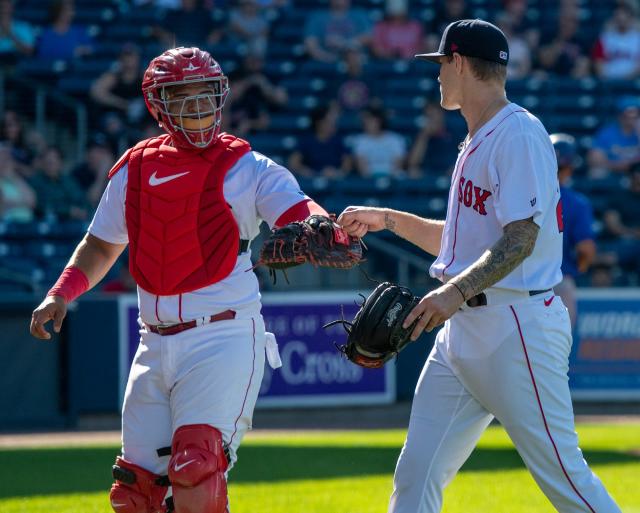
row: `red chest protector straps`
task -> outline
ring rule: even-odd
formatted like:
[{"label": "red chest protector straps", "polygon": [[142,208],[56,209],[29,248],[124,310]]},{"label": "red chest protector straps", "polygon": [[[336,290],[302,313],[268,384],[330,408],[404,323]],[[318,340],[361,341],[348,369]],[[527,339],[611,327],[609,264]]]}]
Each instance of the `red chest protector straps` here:
[{"label": "red chest protector straps", "polygon": [[[159,295],[174,295],[192,291],[218,282],[230,274],[236,264],[239,242],[239,227],[223,194],[223,181],[227,172],[250,148],[248,142],[223,133],[216,144],[200,152],[183,150],[168,145],[170,137],[166,135],[141,141],[128,153],[128,173],[125,212],[129,241],[129,263],[130,271],[137,284],[146,291]],[[121,167],[122,161],[113,168],[110,177]]]}]

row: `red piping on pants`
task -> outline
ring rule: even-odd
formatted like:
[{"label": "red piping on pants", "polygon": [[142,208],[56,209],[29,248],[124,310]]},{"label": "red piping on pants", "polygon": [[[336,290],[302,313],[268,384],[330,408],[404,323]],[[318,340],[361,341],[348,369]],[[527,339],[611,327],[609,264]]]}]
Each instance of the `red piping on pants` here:
[{"label": "red piping on pants", "polygon": [[555,442],[550,432],[537,387],[525,342],[518,317],[512,305],[509,305],[516,322],[523,349],[529,372],[535,393],[537,401],[544,425],[549,439],[553,447],[558,462],[567,480],[572,488],[592,513],[596,513],[594,509],[580,493],[577,489],[567,472],[562,461]]},{"label": "red piping on pants", "polygon": [[246,401],[251,385],[255,369],[255,347],[256,343],[255,338],[255,321],[256,320],[252,319],[253,333],[253,350],[252,369],[249,381],[245,393],[241,409],[234,423],[234,430],[229,442],[229,446],[231,446],[234,438],[237,431],[237,424],[239,419],[242,415],[245,405]]}]

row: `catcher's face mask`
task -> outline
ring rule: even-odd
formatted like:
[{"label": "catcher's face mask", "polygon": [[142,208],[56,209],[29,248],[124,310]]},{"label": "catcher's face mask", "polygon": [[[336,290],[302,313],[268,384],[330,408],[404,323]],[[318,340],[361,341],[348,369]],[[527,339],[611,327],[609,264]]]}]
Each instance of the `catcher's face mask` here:
[{"label": "catcher's face mask", "polygon": [[148,108],[164,129],[170,134],[177,145],[191,147],[204,148],[215,142],[220,131],[223,107],[229,91],[228,80],[217,63],[209,53],[194,47],[190,48],[181,47],[166,51],[152,61],[145,73],[142,86]]},{"label": "catcher's face mask", "polygon": [[222,115],[222,110],[228,91],[226,77],[210,80],[187,84],[162,87],[159,94],[160,98],[151,100],[152,105],[160,112],[166,124],[165,128],[172,132],[182,133],[188,142],[197,147],[207,147],[219,132]]}]

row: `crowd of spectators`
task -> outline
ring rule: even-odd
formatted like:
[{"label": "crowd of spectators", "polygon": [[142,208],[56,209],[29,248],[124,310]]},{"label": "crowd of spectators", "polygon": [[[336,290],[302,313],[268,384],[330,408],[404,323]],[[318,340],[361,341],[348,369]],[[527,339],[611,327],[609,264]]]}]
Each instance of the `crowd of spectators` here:
[{"label": "crowd of spectators", "polygon": [[[411,61],[415,53],[437,49],[443,28],[453,20],[474,16],[477,2],[461,0],[433,1],[417,10],[410,0],[388,0],[373,10],[347,0],[331,0],[320,10],[306,6],[304,19],[289,16],[297,0],[131,0],[112,3],[128,9],[120,16],[137,15],[140,37],[122,41],[112,64],[94,75],[82,99],[90,111],[90,136],[84,160],[73,159],[33,129],[33,120],[16,110],[5,109],[0,118],[0,221],[25,222],[39,219],[88,221],[104,187],[108,170],[123,150],[137,140],[160,132],[148,114],[139,87],[151,48],[158,50],[178,45],[199,45],[217,54],[232,55],[234,66],[227,70],[232,91],[223,117],[224,129],[248,139],[269,132],[274,118],[288,111],[291,94],[270,67],[270,57],[284,50],[272,42],[282,33],[283,19],[295,19],[296,26],[288,28],[298,38],[288,42],[292,60],[298,63],[301,79],[307,78],[310,91],[316,69],[324,72],[319,103],[305,105],[307,123],[290,126],[295,141],[282,160],[302,179],[427,180],[450,174],[464,126],[439,107],[437,89],[415,108],[412,132],[392,130],[388,121],[402,116],[388,100],[403,92],[390,89],[383,71],[372,75],[371,70]],[[544,24],[532,14],[531,2],[524,0],[502,0],[500,9],[490,11],[489,19],[502,28],[510,42],[509,80],[555,77],[579,80],[628,81],[640,77],[640,10],[634,0],[613,1],[605,19],[586,18],[584,1],[559,0]],[[618,98],[609,118],[602,117],[594,128],[576,180],[620,179],[620,200],[597,211],[598,235],[603,244],[598,266],[637,268],[635,255],[640,247],[640,226],[637,213],[640,195],[640,93]],[[0,66],[9,75],[24,60],[73,62],[86,62],[103,51],[99,32],[77,21],[75,0],[48,0],[40,25],[20,19],[20,5],[13,0],[0,0]],[[605,282],[598,267],[598,284]]]}]

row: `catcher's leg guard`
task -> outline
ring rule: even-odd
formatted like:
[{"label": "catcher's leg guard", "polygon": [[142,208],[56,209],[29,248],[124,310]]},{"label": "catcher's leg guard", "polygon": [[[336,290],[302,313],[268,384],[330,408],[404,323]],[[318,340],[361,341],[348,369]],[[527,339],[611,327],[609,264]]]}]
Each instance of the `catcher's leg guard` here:
[{"label": "catcher's leg guard", "polygon": [[111,489],[110,500],[113,510],[118,513],[164,513],[168,510],[163,504],[168,487],[168,479],[148,471],[117,456],[116,463],[113,467],[113,475],[116,480]]},{"label": "catcher's leg guard", "polygon": [[227,509],[227,490],[225,474],[228,464],[224,449],[221,433],[211,426],[203,424],[181,426],[174,434],[172,442],[172,457],[169,463],[168,475],[172,485],[173,493],[173,500],[176,513],[225,513]]}]

